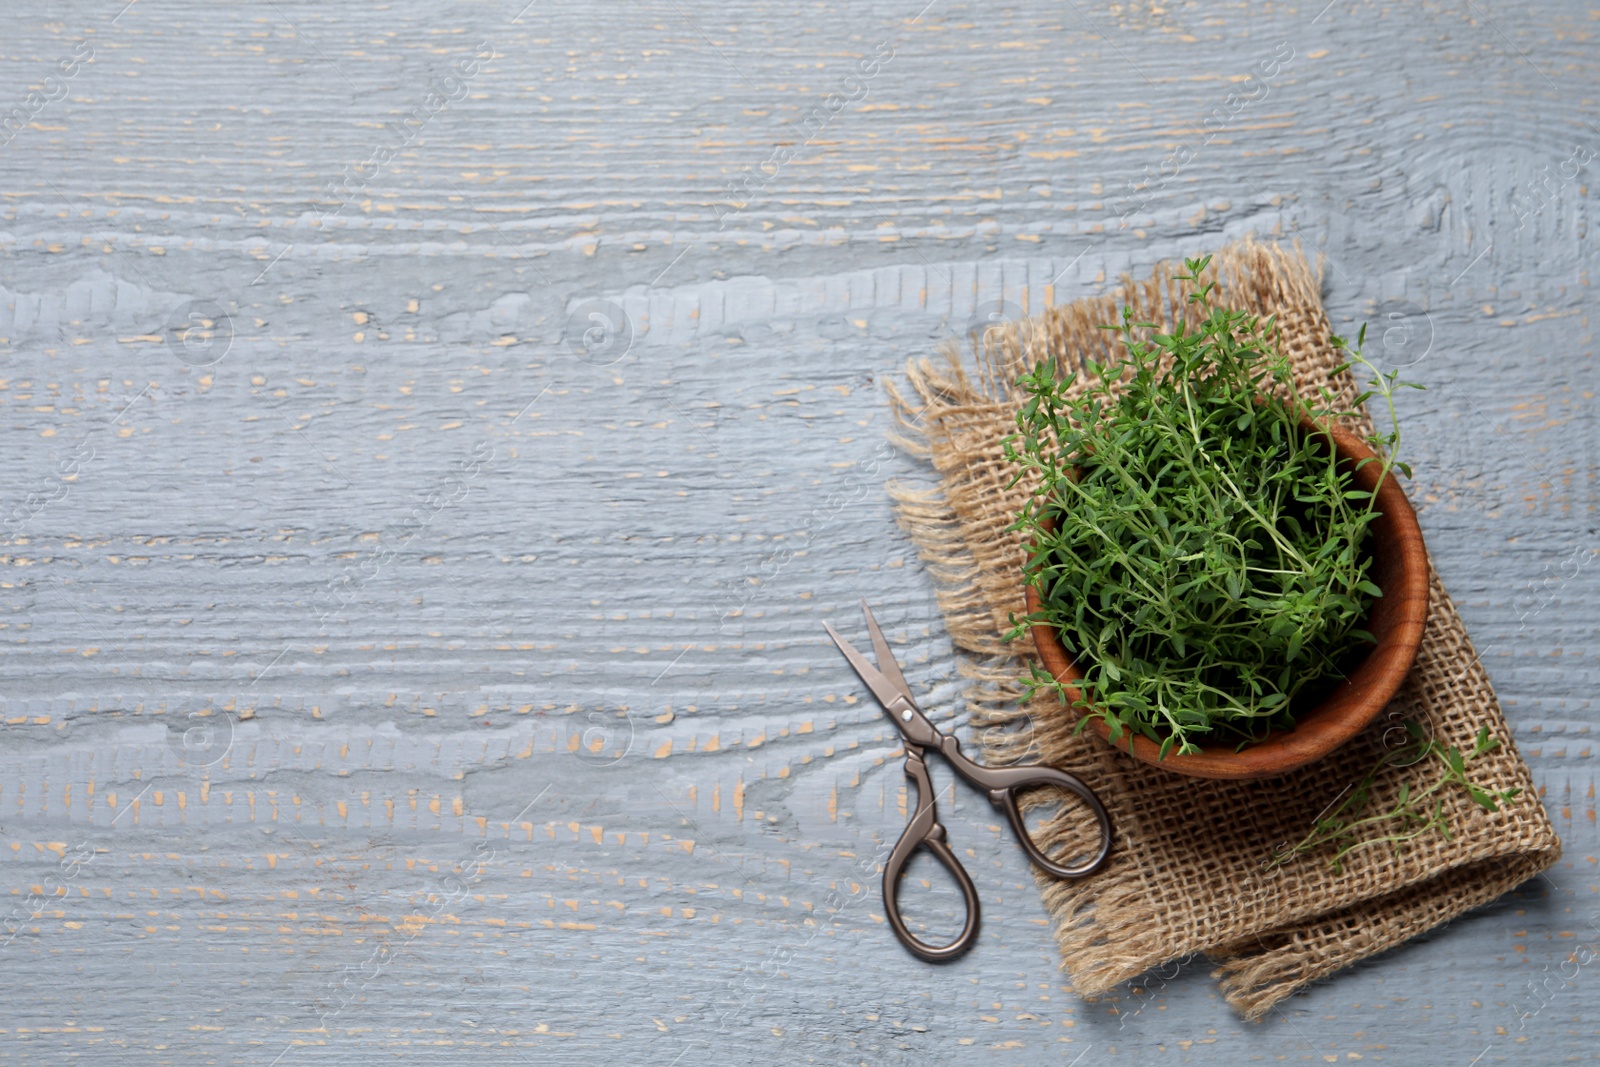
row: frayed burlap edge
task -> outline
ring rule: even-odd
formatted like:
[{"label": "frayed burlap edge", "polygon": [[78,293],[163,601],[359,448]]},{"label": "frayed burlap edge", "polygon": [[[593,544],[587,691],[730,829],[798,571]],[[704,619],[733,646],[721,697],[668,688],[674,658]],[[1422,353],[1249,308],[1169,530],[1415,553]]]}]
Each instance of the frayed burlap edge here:
[{"label": "frayed burlap edge", "polygon": [[[1259,1018],[1296,989],[1491,901],[1557,861],[1560,847],[1454,605],[1430,568],[1431,597],[1422,650],[1405,686],[1375,727],[1315,767],[1262,783],[1205,783],[1145,767],[1087,734],[1074,734],[1070,717],[1043,699],[1021,707],[1017,681],[1033,651],[1030,640],[1002,641],[1013,615],[1022,613],[1020,536],[1007,530],[1027,487],[1007,488],[1012,472],[999,443],[1014,427],[1016,375],[1047,356],[1068,365],[1111,358],[1116,336],[1095,327],[1118,320],[1123,305],[1165,328],[1187,314],[1173,266],[1163,263],[1142,283],[1125,277],[1122,291],[1065,305],[984,336],[970,361],[952,347],[938,360],[913,360],[907,368],[907,392],[889,385],[901,447],[929,462],[939,478],[937,488],[890,485],[898,516],[929,569],[952,642],[966,652],[967,702],[991,764],[1041,759],[1084,777],[1106,802],[1120,832],[1111,863],[1094,877],[1077,882],[1037,878],[1073,987],[1088,998],[1102,995],[1164,963],[1204,952],[1215,960],[1224,996],[1245,1018]],[[1474,778],[1493,788],[1520,787],[1524,800],[1490,816],[1455,796],[1447,809],[1455,839],[1423,841],[1400,853],[1375,849],[1354,856],[1341,876],[1311,855],[1269,872],[1262,863],[1277,845],[1298,839],[1342,786],[1357,780],[1382,749],[1383,731],[1403,717],[1416,718],[1450,743],[1466,745],[1478,725],[1488,725],[1503,748],[1474,764]],[[1340,361],[1320,300],[1320,278],[1300,254],[1246,240],[1219,251],[1209,270],[1220,304],[1276,317],[1280,347],[1291,359],[1300,391],[1326,388],[1346,407],[1357,392],[1351,375],[1331,373]],[[1044,834],[1070,847],[1084,831],[1081,823],[1063,819]],[[1401,772],[1376,790],[1374,804],[1388,800],[1405,779]],[[1365,415],[1349,427],[1370,434]]]}]

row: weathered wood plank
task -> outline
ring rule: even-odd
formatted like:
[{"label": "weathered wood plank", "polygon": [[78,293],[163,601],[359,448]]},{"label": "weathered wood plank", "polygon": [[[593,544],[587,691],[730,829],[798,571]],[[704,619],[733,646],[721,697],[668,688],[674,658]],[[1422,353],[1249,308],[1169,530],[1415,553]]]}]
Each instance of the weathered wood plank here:
[{"label": "weathered wood plank", "polygon": [[[1587,965],[1568,979],[1561,961],[1595,940],[1594,595],[1600,441],[1589,234],[1596,71],[1591,11],[1578,7],[1021,5],[637,6],[387,3],[377,11],[293,2],[243,6],[29,3],[6,13],[0,110],[27,109],[0,137],[0,522],[1,902],[21,916],[0,946],[0,1056],[20,1062],[357,1063],[381,1056],[826,1062],[1238,1062],[1553,1063],[1589,1057],[1597,1024]],[[893,521],[881,481],[926,475],[910,457],[884,454],[883,379],[976,320],[1102,291],[1121,275],[1255,231],[1326,255],[1326,303],[1341,328],[1365,320],[1428,391],[1405,395],[1403,414],[1425,534],[1491,670],[1568,849],[1550,880],[1316,989],[1258,1028],[1232,1018],[1198,962],[1096,1005],[1067,990],[1026,868],[983,802],[958,788],[946,814],[987,905],[982,945],[959,964],[928,969],[895,947],[862,869],[899,833],[905,797],[890,730],[825,643],[819,624],[869,596],[940,716],[963,715],[929,580]],[[935,879],[922,911],[953,922],[954,896]]]}]

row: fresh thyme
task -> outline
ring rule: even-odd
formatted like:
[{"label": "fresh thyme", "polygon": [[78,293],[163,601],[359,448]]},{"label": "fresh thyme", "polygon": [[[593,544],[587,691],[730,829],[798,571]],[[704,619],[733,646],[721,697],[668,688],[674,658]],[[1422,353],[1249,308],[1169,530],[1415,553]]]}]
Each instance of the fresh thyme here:
[{"label": "fresh thyme", "polygon": [[[1397,849],[1434,829],[1451,839],[1441,792],[1451,786],[1461,787],[1480,808],[1492,813],[1521,793],[1520,788],[1489,791],[1468,779],[1467,764],[1499,747],[1499,741],[1489,736],[1488,726],[1480,727],[1470,754],[1428,736],[1418,722],[1408,719],[1402,722],[1409,739],[1403,746],[1387,751],[1336,808],[1319,818],[1310,832],[1300,842],[1275,852],[1266,866],[1277,867],[1299,855],[1331,845],[1337,849],[1327,863],[1334,873],[1342,873],[1345,858],[1358,851],[1386,843]],[[1356,818],[1368,805],[1377,776],[1388,766],[1407,767],[1431,759],[1443,767],[1429,785],[1414,791],[1405,783],[1399,787],[1395,801],[1387,810],[1361,818]]]},{"label": "fresh thyme", "polygon": [[[1124,308],[1117,330],[1127,355],[1109,365],[1087,364],[1087,389],[1077,397],[1055,363],[1043,361],[1017,381],[1027,396],[1004,455],[1019,466],[1012,483],[1031,475],[1035,489],[1013,526],[1033,547],[1023,570],[1042,603],[1039,615],[1013,621],[1012,639],[1036,621],[1053,624],[1083,675],[1075,708],[1106,720],[1113,742],[1138,733],[1160,744],[1160,754],[1198,752],[1201,740],[1246,745],[1292,723],[1297,693],[1334,676],[1374,640],[1361,626],[1380,590],[1369,578],[1365,540],[1376,513],[1373,494],[1355,489],[1324,435],[1303,432],[1300,421],[1351,416],[1325,387],[1314,403],[1297,392],[1290,362],[1277,348],[1275,321],[1209,305],[1213,283],[1200,282],[1210,258],[1185,262],[1189,297],[1203,321],[1162,334]],[[1333,339],[1350,358],[1338,371],[1360,364],[1374,375],[1354,407],[1377,395],[1388,404],[1391,430],[1369,439],[1382,459],[1378,482],[1409,467],[1394,461],[1400,435],[1393,413],[1399,372],[1383,373],[1361,355],[1364,326],[1353,350]],[[1068,703],[1064,686],[1035,666],[1024,683],[1029,695],[1047,689]]]}]

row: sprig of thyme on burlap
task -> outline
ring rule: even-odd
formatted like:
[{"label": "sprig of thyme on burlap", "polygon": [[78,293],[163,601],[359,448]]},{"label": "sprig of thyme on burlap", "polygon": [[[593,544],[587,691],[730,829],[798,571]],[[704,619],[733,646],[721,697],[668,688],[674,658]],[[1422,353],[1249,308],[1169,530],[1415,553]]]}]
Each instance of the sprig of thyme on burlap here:
[{"label": "sprig of thyme on burlap", "polygon": [[[1327,862],[1334,873],[1343,873],[1344,860],[1355,852],[1386,843],[1397,849],[1433,829],[1452,839],[1444,811],[1443,791],[1452,786],[1465,790],[1474,803],[1489,813],[1518,796],[1522,789],[1489,790],[1477,785],[1466,776],[1468,763],[1499,747],[1499,740],[1490,737],[1488,726],[1480,727],[1470,754],[1430,737],[1416,720],[1406,719],[1402,724],[1410,740],[1384,754],[1340,803],[1317,820],[1311,831],[1300,842],[1277,850],[1266,864],[1268,868],[1280,866],[1296,856],[1331,845],[1337,849]],[[1368,806],[1377,777],[1388,767],[1409,767],[1431,759],[1442,768],[1428,785],[1414,791],[1409,784],[1401,784],[1392,805],[1377,814],[1356,818]]]}]

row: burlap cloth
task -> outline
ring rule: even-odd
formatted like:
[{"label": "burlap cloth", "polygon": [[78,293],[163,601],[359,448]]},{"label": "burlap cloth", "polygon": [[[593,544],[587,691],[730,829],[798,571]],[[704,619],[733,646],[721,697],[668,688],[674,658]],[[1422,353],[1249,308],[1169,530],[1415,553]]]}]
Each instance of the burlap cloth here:
[{"label": "burlap cloth", "polygon": [[[938,477],[937,489],[891,485],[899,517],[939,586],[939,603],[970,684],[965,696],[990,763],[1043,760],[1077,774],[1099,793],[1118,830],[1112,858],[1102,872],[1074,883],[1036,874],[1073,987],[1092,999],[1165,963],[1202,953],[1212,959],[1228,1003],[1252,1020],[1307,983],[1410,939],[1510,890],[1558,860],[1560,846],[1460,618],[1430,564],[1431,604],[1419,656],[1399,694],[1370,729],[1323,761],[1279,778],[1238,783],[1194,779],[1142,765],[1089,732],[1072,735],[1073,719],[1049,696],[1018,706],[1029,641],[1003,642],[1011,613],[1024,614],[1021,535],[1008,532],[1028,487],[1005,488],[1015,469],[1002,457],[1001,440],[1015,430],[1016,376],[1043,355],[1066,365],[1111,358],[1117,335],[1096,326],[1117,321],[1125,303],[1138,319],[1168,326],[1187,310],[1166,263],[1141,284],[1125,278],[1122,292],[1050,308],[1037,318],[993,332],[969,358],[950,348],[941,360],[912,360],[907,391],[891,389],[899,444],[929,461]],[[1324,810],[1368,771],[1384,750],[1385,733],[1406,717],[1418,719],[1442,739],[1468,751],[1479,725],[1487,725],[1503,747],[1470,764],[1470,777],[1489,788],[1522,787],[1523,795],[1496,814],[1484,813],[1454,786],[1444,796],[1453,841],[1433,832],[1398,852],[1384,845],[1352,854],[1342,875],[1331,872],[1326,848],[1269,868],[1265,863],[1277,847],[1301,840]],[[1224,248],[1213,260],[1217,304],[1276,317],[1301,390],[1327,384],[1348,405],[1356,390],[1351,374],[1330,375],[1340,361],[1319,296],[1320,277],[1299,253],[1247,241]],[[1388,768],[1378,779],[1367,815],[1391,804],[1402,782],[1417,788],[1438,776],[1431,759],[1413,768]],[[1086,819],[1062,819],[1044,829],[1052,841],[1072,843]],[[1355,428],[1372,432],[1365,415]]]}]

